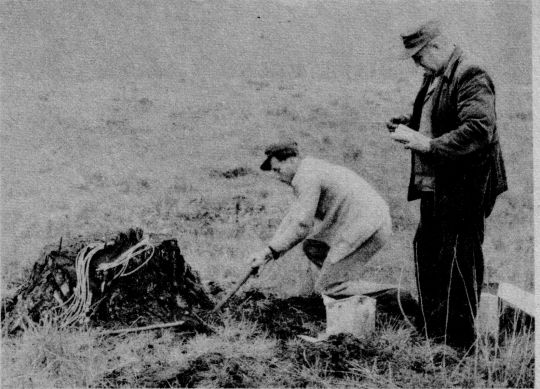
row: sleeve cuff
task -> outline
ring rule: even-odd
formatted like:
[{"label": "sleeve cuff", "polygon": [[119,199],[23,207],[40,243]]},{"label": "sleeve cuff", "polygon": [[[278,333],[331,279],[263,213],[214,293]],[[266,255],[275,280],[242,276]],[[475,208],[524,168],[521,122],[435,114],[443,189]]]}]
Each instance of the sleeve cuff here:
[{"label": "sleeve cuff", "polygon": [[280,255],[280,253],[275,250],[270,246],[268,246],[269,249],[271,253],[274,260],[278,259]]},{"label": "sleeve cuff", "polygon": [[430,153],[434,152],[434,139],[430,139],[428,143],[428,148],[427,153]]}]

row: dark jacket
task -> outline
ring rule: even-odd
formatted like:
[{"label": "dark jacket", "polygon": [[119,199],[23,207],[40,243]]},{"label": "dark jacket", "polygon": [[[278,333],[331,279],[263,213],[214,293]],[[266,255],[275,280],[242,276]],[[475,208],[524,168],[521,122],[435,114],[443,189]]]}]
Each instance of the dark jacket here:
[{"label": "dark jacket", "polygon": [[[506,174],[497,131],[495,105],[495,88],[490,76],[481,67],[467,59],[460,48],[456,47],[443,71],[442,78],[433,95],[432,122],[433,138],[429,154],[435,169],[435,213],[439,216],[461,219],[467,215],[480,215],[487,217],[491,213],[498,195],[507,189]],[[425,75],[421,89],[417,96],[408,126],[418,131],[424,97],[433,75]],[[420,193],[413,185],[412,173],[407,200],[414,200],[420,198]]]}]

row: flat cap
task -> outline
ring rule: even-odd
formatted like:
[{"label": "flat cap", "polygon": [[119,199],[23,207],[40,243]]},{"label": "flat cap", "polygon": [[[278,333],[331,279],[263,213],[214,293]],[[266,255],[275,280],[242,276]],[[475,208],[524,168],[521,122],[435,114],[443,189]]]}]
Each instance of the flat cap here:
[{"label": "flat cap", "polygon": [[441,34],[441,25],[439,20],[431,20],[419,26],[410,32],[402,34],[401,35],[404,47],[404,51],[401,56],[402,59],[410,58],[424,47],[432,40]]},{"label": "flat cap", "polygon": [[294,141],[283,141],[269,145],[265,150],[265,154],[267,157],[260,167],[261,170],[265,171],[269,171],[271,168],[271,160],[273,156],[281,160],[283,160],[289,157],[293,157],[298,155],[298,144]]}]

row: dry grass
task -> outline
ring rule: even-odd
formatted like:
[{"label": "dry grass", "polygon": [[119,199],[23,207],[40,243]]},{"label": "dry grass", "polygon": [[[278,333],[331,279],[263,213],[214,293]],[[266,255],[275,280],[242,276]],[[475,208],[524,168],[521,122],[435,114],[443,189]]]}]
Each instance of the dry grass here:
[{"label": "dry grass", "polygon": [[19,338],[11,339],[4,339],[2,347],[2,387],[13,388],[91,387],[101,382],[103,373],[107,368],[107,357],[98,339],[93,332],[82,331],[60,330],[49,323],[43,323],[42,325],[30,328]]},{"label": "dry grass", "polygon": [[7,388],[78,387],[241,387],[358,387],[363,388],[382,387],[534,387],[534,342],[532,333],[512,333],[499,343],[490,340],[480,339],[475,353],[463,357],[450,347],[431,344],[420,338],[408,328],[388,323],[380,327],[369,338],[332,351],[317,351],[317,347],[296,338],[283,342],[270,337],[255,323],[224,314],[215,334],[188,338],[171,330],[164,330],[106,338],[95,331],[59,330],[47,323],[29,329],[20,338],[4,340],[1,365],[10,368],[3,371],[2,386]]},{"label": "dry grass", "polygon": [[[142,2],[111,1],[93,5],[82,2],[3,2],[0,165],[2,294],[23,281],[40,248],[62,236],[139,226],[148,231],[165,232],[177,237],[185,259],[207,279],[228,285],[244,272],[246,255],[264,245],[281,218],[292,195],[288,188],[270,181],[258,171],[264,144],[284,134],[296,136],[304,152],[351,167],[373,184],[390,204],[395,237],[365,269],[365,276],[374,281],[397,282],[414,287],[411,243],[418,218],[417,204],[404,201],[410,156],[389,140],[383,124],[390,115],[408,110],[421,76],[410,64],[394,61],[398,25],[426,7],[442,13],[454,32],[468,31],[460,40],[490,64],[497,87],[500,131],[511,189],[501,197],[487,225],[485,248],[488,281],[508,281],[531,291],[534,285],[533,232],[530,2],[468,2],[466,10],[453,4],[410,2],[281,1],[253,2],[165,1],[158,5]],[[45,324],[14,339],[3,338],[2,385],[8,387],[141,387],[170,369],[187,371],[203,360],[211,361],[199,373],[197,384],[209,387],[244,384],[264,387],[303,386],[324,387],[349,386],[361,387],[532,386],[532,337],[519,335],[502,347],[483,345],[475,356],[443,366],[431,357],[442,352],[418,340],[404,329],[383,328],[371,344],[385,357],[359,361],[345,376],[337,378],[321,360],[302,365],[283,357],[283,347],[250,323],[227,321],[213,337],[200,336],[186,342],[169,330],[107,339],[94,333],[59,331]],[[286,295],[310,290],[310,277],[304,256],[295,248],[250,285]]]}]

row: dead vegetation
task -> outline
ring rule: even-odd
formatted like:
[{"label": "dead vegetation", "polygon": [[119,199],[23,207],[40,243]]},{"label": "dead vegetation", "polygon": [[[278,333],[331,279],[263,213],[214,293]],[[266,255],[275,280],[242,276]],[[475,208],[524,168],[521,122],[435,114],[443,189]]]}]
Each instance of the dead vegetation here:
[{"label": "dead vegetation", "polygon": [[[121,230],[135,225],[176,239],[182,254],[205,281],[216,281],[210,298],[216,302],[243,269],[245,255],[264,244],[281,219],[290,193],[257,173],[263,146],[280,134],[300,135],[306,153],[342,163],[361,174],[384,195],[392,211],[394,239],[366,269],[366,278],[382,282],[402,282],[405,287],[415,288],[410,245],[417,221],[416,205],[406,203],[404,189],[409,168],[409,155],[388,142],[383,122],[395,111],[407,110],[421,79],[392,56],[389,50],[399,31],[380,31],[391,20],[414,18],[420,6],[409,2],[320,2],[314,7],[293,5],[299,1],[244,1],[234,8],[228,2],[164,1],[161,6],[118,1],[104,4],[77,2],[6,2],[2,16],[5,38],[2,96],[1,188],[2,200],[2,296],[12,292],[29,274],[43,244],[54,241],[48,252],[64,251],[80,233],[87,239],[92,231]],[[481,342],[475,354],[464,358],[447,349],[428,343],[401,321],[381,319],[372,338],[359,340],[344,335],[314,346],[296,338],[297,334],[315,335],[324,328],[323,306],[317,296],[294,297],[305,277],[304,257],[293,251],[240,293],[221,316],[203,318],[215,332],[185,334],[172,328],[105,337],[98,327],[59,328],[47,318],[13,336],[2,335],[2,388],[99,387],[111,388],[196,386],[201,387],[532,387],[534,383],[534,333],[511,331],[503,339]],[[466,42],[494,67],[498,98],[498,122],[512,188],[499,201],[486,227],[487,280],[509,281],[530,291],[534,286],[533,185],[531,139],[530,2],[471,2],[466,8],[437,4],[456,29],[470,32]],[[158,319],[143,309],[122,325],[142,325]],[[168,279],[166,273],[151,293],[155,298]],[[168,317],[168,307],[152,303],[154,309]],[[119,299],[124,309],[132,299]],[[62,267],[63,258],[53,255]],[[140,295],[137,303],[147,304]]]},{"label": "dead vegetation", "polygon": [[[358,338],[348,334],[331,335],[326,341],[311,343],[299,339],[298,335],[316,336],[325,330],[325,308],[320,295],[283,297],[251,288],[235,295],[222,313],[209,311],[209,307],[223,298],[226,288],[212,281],[203,287],[198,279],[192,278],[191,290],[176,291],[194,306],[198,305],[196,318],[203,327],[194,322],[187,333],[184,328],[160,329],[133,334],[121,334],[112,338],[102,331],[102,327],[124,325],[138,326],[146,320],[168,320],[154,314],[152,299],[163,300],[163,290],[148,289],[155,274],[151,270],[146,277],[126,279],[122,284],[112,284],[105,289],[125,298],[105,298],[106,306],[122,309],[102,316],[97,308],[90,316],[92,327],[59,327],[53,316],[42,315],[38,323],[25,326],[25,331],[6,338],[8,348],[18,344],[17,352],[1,357],[16,367],[27,363],[33,373],[19,376],[8,375],[6,387],[37,386],[69,387],[74,386],[105,387],[319,387],[337,386],[374,387],[478,387],[488,386],[531,387],[534,381],[534,350],[531,332],[509,333],[503,340],[481,339],[475,352],[467,356],[446,346],[429,343],[411,327],[397,306],[397,292],[391,289],[374,295],[378,309],[376,331],[366,337]],[[409,321],[414,321],[417,307],[412,297],[406,293],[399,296]],[[123,242],[128,246],[141,239],[141,230],[132,230],[127,234],[119,234],[113,242]],[[141,314],[147,310],[151,315],[132,321],[134,313]],[[208,303],[195,305],[204,290]],[[190,266],[177,256],[175,260],[184,266],[183,277]],[[113,256],[102,254],[100,263],[111,261]],[[162,260],[154,262],[157,267],[168,264]],[[68,251],[68,246],[63,250],[57,250],[55,255]],[[195,310],[180,312],[186,317]],[[178,306],[168,313],[178,313]]]},{"label": "dead vegetation", "polygon": [[[157,234],[144,235],[143,231],[137,228],[115,234],[86,236],[60,242],[58,246],[47,245],[35,263],[25,283],[21,285],[15,295],[2,300],[2,317],[3,331],[12,334],[44,321],[49,321],[60,327],[79,325],[108,328],[141,326],[164,322],[177,321],[186,317],[186,327],[197,328],[197,324],[188,314],[194,309],[209,309],[214,306],[202,285],[199,276],[184,259],[175,239]],[[83,256],[90,250],[91,255]]]}]

